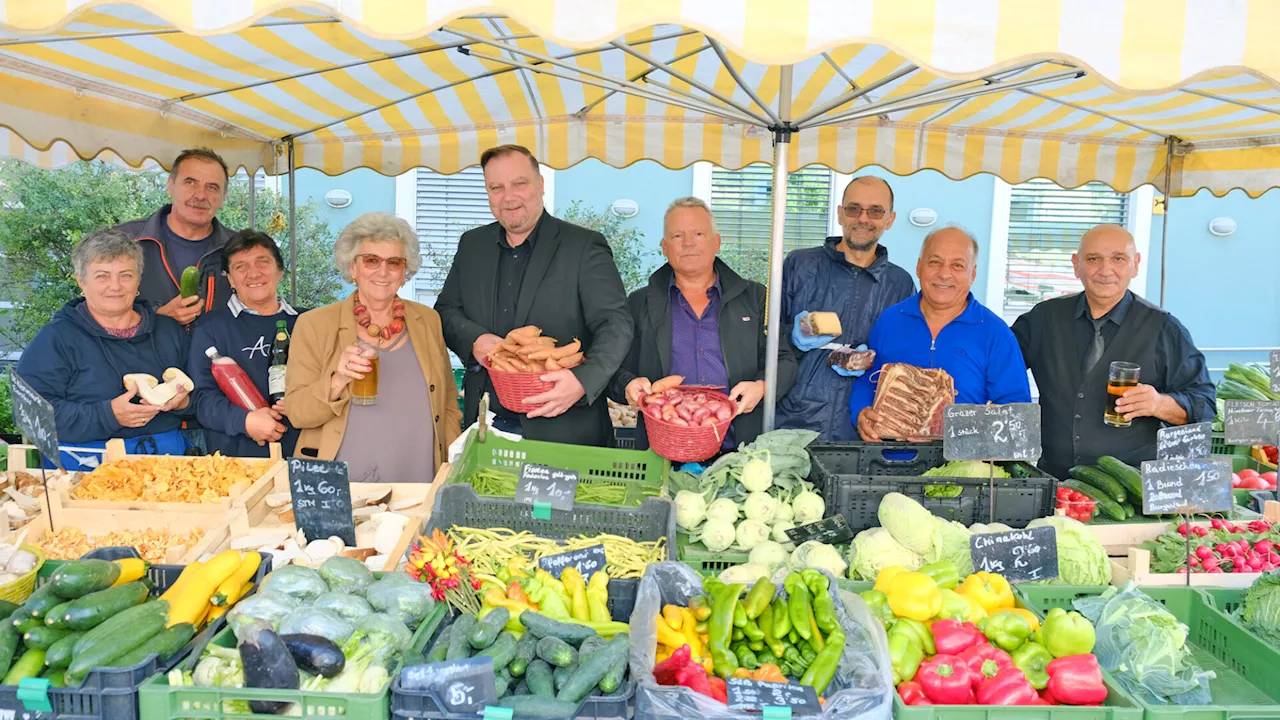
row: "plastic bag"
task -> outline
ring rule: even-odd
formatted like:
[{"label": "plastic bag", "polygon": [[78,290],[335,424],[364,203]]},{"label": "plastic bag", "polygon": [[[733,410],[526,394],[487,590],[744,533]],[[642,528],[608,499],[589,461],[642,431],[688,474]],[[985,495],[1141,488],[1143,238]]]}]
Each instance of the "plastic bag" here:
[{"label": "plastic bag", "polygon": [[[686,605],[693,596],[702,595],[701,578],[687,566],[677,562],[668,561],[649,565],[640,583],[630,624],[631,634],[630,672],[637,685],[635,700],[636,714],[651,717],[696,717],[702,720],[758,720],[759,714],[728,710],[726,705],[682,686],[658,686],[653,678],[657,640],[656,621],[664,604]],[[824,571],[830,580],[831,592],[835,593],[837,618],[846,636],[846,646],[836,674],[828,690],[822,714],[805,717],[829,720],[891,720],[894,692],[885,631],[861,599],[849,593],[837,592],[836,579]],[[774,576],[779,586],[786,573],[785,569]]]},{"label": "plastic bag", "polygon": [[264,589],[236,603],[227,613],[228,622],[234,630],[244,625],[250,620],[257,619],[263,620],[274,629],[278,628],[280,623],[289,613],[298,608],[299,604],[297,600],[285,594]]},{"label": "plastic bag", "polygon": [[412,640],[413,633],[406,625],[395,618],[381,613],[372,613],[360,619],[356,624],[356,631],[366,633],[369,637],[369,641],[376,646],[393,645],[400,651],[404,651],[409,647]]},{"label": "plastic bag", "polygon": [[269,591],[281,593],[289,596],[302,603],[308,603],[329,590],[327,585],[317,571],[307,567],[296,565],[288,565],[273,571],[264,578],[261,585],[260,591]]},{"label": "plastic bag", "polygon": [[365,588],[374,582],[373,574],[363,563],[353,558],[334,556],[325,560],[317,570],[330,591],[352,594],[363,594]]},{"label": "plastic bag", "polygon": [[310,605],[315,608],[329,610],[350,621],[355,622],[374,612],[372,606],[361,596],[338,592],[328,592],[321,595]]},{"label": "plastic bag", "polygon": [[366,591],[366,599],[375,610],[397,619],[410,628],[416,628],[433,607],[434,601],[431,597],[431,588],[428,584],[412,582],[406,583],[394,580],[388,583],[388,579],[403,573],[392,573],[369,586]]},{"label": "plastic bag", "polygon": [[354,624],[331,610],[309,607],[300,607],[286,616],[279,626],[280,635],[297,634],[310,634],[324,637],[340,645],[349,638],[354,631]]}]

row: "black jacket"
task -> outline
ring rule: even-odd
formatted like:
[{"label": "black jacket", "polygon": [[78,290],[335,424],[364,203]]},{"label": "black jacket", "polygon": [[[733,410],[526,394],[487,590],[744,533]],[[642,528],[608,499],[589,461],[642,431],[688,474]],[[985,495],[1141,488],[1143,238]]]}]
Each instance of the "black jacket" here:
[{"label": "black jacket", "polygon": [[[139,297],[155,309],[178,296],[180,278],[184,268],[171,267],[167,259],[169,252],[163,241],[162,225],[166,223],[173,206],[168,203],[150,217],[122,223],[116,228],[138,241],[144,256],[143,273],[139,290]],[[199,295],[204,301],[201,312],[208,312],[216,308],[225,307],[230,297],[231,289],[223,269],[223,250],[232,233],[215,218],[213,222],[209,248],[199,261],[200,273]]]},{"label": "black jacket", "polygon": [[[742,278],[718,258],[714,267],[720,282],[722,295],[718,323],[721,348],[727,369],[729,390],[742,381],[765,380],[766,347],[767,289],[759,283]],[[651,275],[648,285],[632,293],[627,301],[636,329],[627,359],[615,375],[610,387],[610,396],[617,402],[626,404],[625,387],[635,377],[646,377],[655,381],[670,374],[672,343],[672,324],[670,304],[670,286],[674,271],[665,264]],[[780,337],[776,397],[781,398],[790,390],[797,376],[797,364],[788,337]],[[753,441],[763,430],[763,401],[751,413],[737,417],[733,424],[735,440],[740,443]],[[643,450],[649,447],[642,417],[638,420],[636,447]]]},{"label": "black jacket", "polygon": [[[626,355],[632,339],[633,323],[627,310],[625,292],[608,244],[602,234],[557,219],[544,212],[516,305],[516,326],[535,325],[564,344],[577,337],[582,343],[584,362],[572,371],[585,389],[585,397],[558,418],[522,418],[524,433],[530,439],[587,445],[605,445],[611,430],[604,393]],[[435,307],[441,317],[446,344],[468,368],[464,384],[465,402],[464,427],[474,422],[487,377],[471,350],[476,339],[496,326],[496,277],[499,255],[498,243],[500,227],[496,222],[464,233]]]}]

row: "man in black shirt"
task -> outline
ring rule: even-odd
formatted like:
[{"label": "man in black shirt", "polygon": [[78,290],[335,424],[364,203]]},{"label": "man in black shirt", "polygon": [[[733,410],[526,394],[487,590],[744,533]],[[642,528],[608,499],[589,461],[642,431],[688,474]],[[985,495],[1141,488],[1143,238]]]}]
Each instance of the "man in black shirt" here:
[{"label": "man in black shirt", "polygon": [[[1131,234],[1117,225],[1099,225],[1085,234],[1072,260],[1085,292],[1044,301],[1016,321],[1012,328],[1039,389],[1043,428],[1042,468],[1063,479],[1072,465],[1094,464],[1100,455],[1112,455],[1131,465],[1156,458],[1156,432],[1160,427],[1210,421],[1215,414],[1215,388],[1211,383],[1203,354],[1197,350],[1186,328],[1174,316],[1134,295],[1128,288],[1141,262]],[[1140,383],[1116,400],[1116,410],[1132,423],[1121,429],[1103,423],[1110,364],[1116,360],[1140,365]]]}]

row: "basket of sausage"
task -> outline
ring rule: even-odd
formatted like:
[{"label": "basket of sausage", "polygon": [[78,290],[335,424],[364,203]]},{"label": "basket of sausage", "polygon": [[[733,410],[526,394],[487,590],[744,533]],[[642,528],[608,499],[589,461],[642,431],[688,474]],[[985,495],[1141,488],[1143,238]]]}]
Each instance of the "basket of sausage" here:
[{"label": "basket of sausage", "polygon": [[544,373],[562,369],[570,369],[581,364],[583,357],[578,339],[558,348],[556,338],[543,335],[541,329],[535,326],[525,326],[512,331],[479,362],[489,373],[499,400],[504,408],[517,413],[528,413],[538,405],[526,405],[525,400],[550,390],[554,385],[541,379]]},{"label": "basket of sausage", "polygon": [[722,446],[733,419],[737,413],[737,406],[727,395],[712,388],[696,386],[682,386],[683,378],[679,376],[670,376],[652,384],[650,392],[641,396],[639,401],[651,449],[661,457],[674,462],[698,462],[713,457]]}]

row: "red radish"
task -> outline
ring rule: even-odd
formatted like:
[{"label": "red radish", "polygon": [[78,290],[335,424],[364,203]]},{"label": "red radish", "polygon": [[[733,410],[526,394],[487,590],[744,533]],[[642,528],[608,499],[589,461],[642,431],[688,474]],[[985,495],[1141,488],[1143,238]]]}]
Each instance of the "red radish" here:
[{"label": "red radish", "polygon": [[1218,518],[1213,518],[1210,524],[1213,530],[1220,530],[1224,528],[1226,524],[1222,519]]}]

